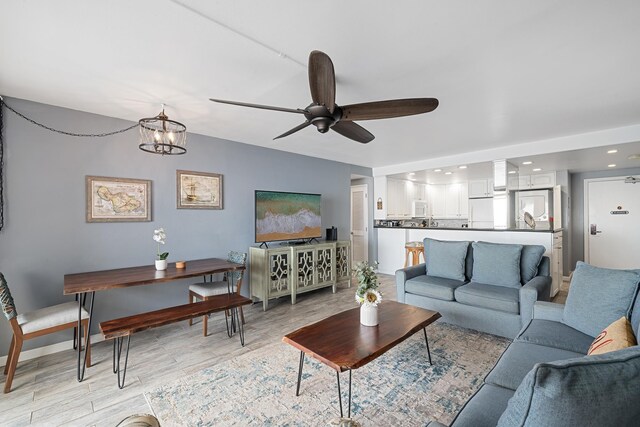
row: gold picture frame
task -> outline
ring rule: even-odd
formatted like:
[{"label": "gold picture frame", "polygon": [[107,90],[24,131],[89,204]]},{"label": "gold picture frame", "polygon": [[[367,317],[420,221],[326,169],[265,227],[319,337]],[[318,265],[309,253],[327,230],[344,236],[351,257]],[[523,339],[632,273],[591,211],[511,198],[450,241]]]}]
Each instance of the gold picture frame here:
[{"label": "gold picture frame", "polygon": [[223,209],[223,174],[178,170],[177,169],[176,177],[177,209],[212,209],[219,210]]},{"label": "gold picture frame", "polygon": [[151,221],[151,180],[95,176],[86,176],[86,222],[146,222]]}]

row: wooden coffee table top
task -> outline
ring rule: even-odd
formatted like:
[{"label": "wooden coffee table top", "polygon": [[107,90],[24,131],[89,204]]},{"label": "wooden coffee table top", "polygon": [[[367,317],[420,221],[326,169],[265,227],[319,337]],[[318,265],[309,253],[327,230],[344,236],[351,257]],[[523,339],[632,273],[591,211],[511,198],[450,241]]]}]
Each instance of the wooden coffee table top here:
[{"label": "wooden coffee table top", "polygon": [[360,308],[358,307],[342,312],[310,325],[301,328],[284,336],[283,341],[310,355],[330,367],[340,372],[361,367],[373,360],[409,337],[441,317],[440,313],[393,301],[383,301],[379,307],[379,325],[374,327],[360,325]]}]

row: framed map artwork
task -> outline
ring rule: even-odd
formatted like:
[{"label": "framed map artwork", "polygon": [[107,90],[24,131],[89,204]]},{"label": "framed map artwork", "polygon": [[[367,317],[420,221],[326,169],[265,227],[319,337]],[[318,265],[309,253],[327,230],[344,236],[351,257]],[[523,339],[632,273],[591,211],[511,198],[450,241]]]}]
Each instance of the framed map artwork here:
[{"label": "framed map artwork", "polygon": [[90,176],[86,176],[86,222],[124,222],[151,221],[151,180]]},{"label": "framed map artwork", "polygon": [[181,170],[177,170],[177,209],[223,209],[223,187],[222,183],[223,179],[223,175],[214,173],[197,172]]}]

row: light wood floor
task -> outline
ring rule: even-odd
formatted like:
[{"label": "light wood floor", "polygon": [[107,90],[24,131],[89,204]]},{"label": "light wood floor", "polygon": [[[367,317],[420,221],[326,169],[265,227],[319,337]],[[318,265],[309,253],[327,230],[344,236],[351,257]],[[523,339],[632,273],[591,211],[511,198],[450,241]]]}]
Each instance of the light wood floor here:
[{"label": "light wood floor", "polygon": [[[240,346],[238,337],[227,338],[222,314],[213,315],[210,320],[208,337],[202,337],[202,326],[199,322],[190,327],[184,322],[135,334],[132,338],[125,389],[117,389],[116,378],[112,371],[112,346],[110,341],[95,344],[92,348],[94,366],[87,370],[86,379],[81,383],[76,382],[75,353],[70,350],[19,363],[11,392],[0,397],[0,426],[45,425],[114,426],[128,415],[151,412],[142,393],[159,385],[279,341],[283,335],[307,324],[355,306],[354,297],[355,286],[349,288],[344,284],[339,286],[337,294],[332,294],[330,288],[300,295],[296,305],[291,305],[288,297],[270,301],[268,312],[263,312],[261,302],[245,308],[246,336],[245,348]],[[393,276],[380,275],[382,291],[385,299],[397,299]]]},{"label": "light wood floor", "polygon": [[[186,321],[132,335],[125,389],[121,390],[117,387],[116,376],[112,372],[112,341],[92,345],[93,367],[87,369],[85,380],[81,384],[76,381],[76,353],[70,350],[18,363],[11,393],[0,396],[0,426],[45,425],[114,426],[128,415],[151,412],[142,393],[159,385],[281,340],[283,335],[307,324],[356,306],[354,299],[355,285],[348,289],[346,284],[340,284],[335,295],[327,288],[297,296],[297,305],[291,305],[289,297],[270,301],[268,312],[263,312],[261,302],[245,308],[246,334],[245,347],[241,347],[238,336],[227,338],[223,314],[215,314],[209,321],[209,337],[203,337],[200,320],[190,328]],[[386,299],[396,299],[394,277],[380,275],[382,291]]]}]

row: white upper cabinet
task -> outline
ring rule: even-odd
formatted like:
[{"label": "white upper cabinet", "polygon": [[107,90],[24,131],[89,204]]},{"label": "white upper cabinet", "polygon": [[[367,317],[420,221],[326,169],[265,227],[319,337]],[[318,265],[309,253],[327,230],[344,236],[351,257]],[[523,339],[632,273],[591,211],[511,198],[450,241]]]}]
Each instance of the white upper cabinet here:
[{"label": "white upper cabinet", "polygon": [[387,218],[395,219],[410,218],[412,215],[412,202],[415,200],[425,200],[425,184],[421,184],[411,181],[392,179],[387,179],[386,185],[388,205],[386,211]]},{"label": "white upper cabinet", "polygon": [[530,189],[551,188],[555,186],[555,172],[550,172],[546,173],[542,173],[533,175],[520,175],[518,178],[518,185],[517,189],[523,190]]},{"label": "white upper cabinet", "polygon": [[456,183],[458,184],[434,185],[428,185],[428,191],[431,208],[431,215],[436,218],[449,219],[462,219],[468,217],[468,190],[467,183]]},{"label": "white upper cabinet", "polygon": [[476,198],[493,197],[493,179],[479,179],[477,180],[470,180],[468,184],[468,198]]}]

